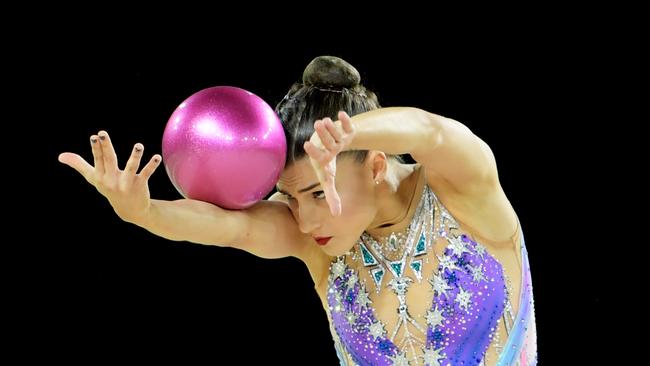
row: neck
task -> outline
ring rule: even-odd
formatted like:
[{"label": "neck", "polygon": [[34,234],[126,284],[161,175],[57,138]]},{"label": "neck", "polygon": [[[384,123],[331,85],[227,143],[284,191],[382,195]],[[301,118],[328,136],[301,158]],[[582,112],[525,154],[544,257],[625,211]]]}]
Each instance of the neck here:
[{"label": "neck", "polygon": [[389,173],[383,181],[377,186],[376,191],[378,203],[378,212],[366,231],[371,235],[378,229],[396,225],[395,230],[401,230],[401,226],[404,222],[405,217],[408,213],[410,200],[417,183],[415,174],[412,174],[415,168],[415,164],[395,164],[391,168]]}]

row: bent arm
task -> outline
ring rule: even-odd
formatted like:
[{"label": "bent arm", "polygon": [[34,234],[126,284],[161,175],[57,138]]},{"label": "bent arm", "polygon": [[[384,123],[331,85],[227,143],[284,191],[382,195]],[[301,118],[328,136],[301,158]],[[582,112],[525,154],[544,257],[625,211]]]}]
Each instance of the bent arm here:
[{"label": "bent arm", "polygon": [[455,120],[434,114],[421,109],[408,107],[393,107],[379,109],[357,115],[351,118],[357,133],[349,149],[353,150],[379,150],[392,155],[409,153],[413,158],[424,167],[428,177],[441,177],[451,185],[458,192],[465,195],[473,195],[495,191],[498,186],[498,177],[496,163],[490,147],[465,126]]}]

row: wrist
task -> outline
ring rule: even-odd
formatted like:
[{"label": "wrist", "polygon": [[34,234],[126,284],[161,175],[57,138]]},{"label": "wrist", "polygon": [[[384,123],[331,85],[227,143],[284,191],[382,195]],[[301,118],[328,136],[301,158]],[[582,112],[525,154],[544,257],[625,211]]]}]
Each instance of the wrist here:
[{"label": "wrist", "polygon": [[153,206],[153,202],[150,202],[148,206],[144,210],[137,214],[133,215],[129,215],[121,218],[125,221],[147,229],[149,229],[154,220],[152,218],[154,210]]}]

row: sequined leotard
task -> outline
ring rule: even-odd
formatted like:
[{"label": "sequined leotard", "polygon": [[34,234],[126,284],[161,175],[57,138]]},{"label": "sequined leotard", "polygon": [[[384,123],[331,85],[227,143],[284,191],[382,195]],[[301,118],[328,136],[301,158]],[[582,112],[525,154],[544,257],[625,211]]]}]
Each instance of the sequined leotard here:
[{"label": "sequined leotard", "polygon": [[[514,314],[507,277],[502,266],[486,247],[465,233],[452,215],[448,212],[428,186],[424,185],[423,193],[409,226],[401,247],[396,246],[397,239],[393,236],[383,246],[365,232],[351,252],[334,260],[330,267],[327,292],[328,314],[337,353],[342,365],[536,365],[535,324],[531,281],[523,235],[520,236],[521,258],[521,281],[518,313]],[[489,349],[499,357],[488,360]]]}]

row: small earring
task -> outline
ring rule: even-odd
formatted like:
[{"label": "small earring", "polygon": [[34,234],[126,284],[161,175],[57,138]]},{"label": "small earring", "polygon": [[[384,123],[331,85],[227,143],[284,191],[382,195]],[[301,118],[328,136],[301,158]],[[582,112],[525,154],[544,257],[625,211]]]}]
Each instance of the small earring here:
[{"label": "small earring", "polygon": [[379,183],[379,181],[375,181],[376,185],[380,184]]}]

